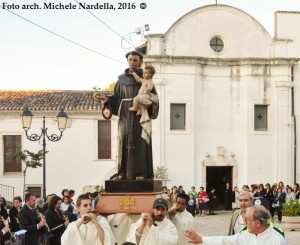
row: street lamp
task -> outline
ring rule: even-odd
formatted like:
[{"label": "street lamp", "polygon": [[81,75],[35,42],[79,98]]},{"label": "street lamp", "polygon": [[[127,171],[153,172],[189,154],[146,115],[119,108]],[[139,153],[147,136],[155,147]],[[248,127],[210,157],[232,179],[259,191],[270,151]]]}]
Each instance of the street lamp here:
[{"label": "street lamp", "polygon": [[28,107],[24,107],[22,115],[21,113],[22,119],[22,126],[25,132],[25,134],[28,140],[33,141],[37,141],[41,139],[42,137],[43,143],[43,195],[43,199],[46,200],[46,161],[45,157],[46,151],[46,138],[51,141],[53,142],[57,142],[58,141],[62,138],[63,132],[66,128],[67,122],[67,114],[65,113],[63,108],[61,108],[61,109],[57,116],[58,128],[60,132],[60,135],[53,134],[49,135],[48,136],[47,129],[45,126],[45,116],[43,116],[43,126],[41,129],[41,133],[40,135],[36,134],[33,134],[29,135],[28,132],[31,126],[32,120],[33,115],[32,114]]},{"label": "street lamp", "polygon": [[[140,45],[140,43],[144,41],[144,34],[150,30],[150,28],[149,24],[145,24],[144,26],[138,27],[132,32],[130,32],[124,35],[121,40],[121,45],[124,51],[128,52],[129,51],[133,48],[134,48]],[[138,36],[142,37],[141,38],[141,40],[137,39]]]}]

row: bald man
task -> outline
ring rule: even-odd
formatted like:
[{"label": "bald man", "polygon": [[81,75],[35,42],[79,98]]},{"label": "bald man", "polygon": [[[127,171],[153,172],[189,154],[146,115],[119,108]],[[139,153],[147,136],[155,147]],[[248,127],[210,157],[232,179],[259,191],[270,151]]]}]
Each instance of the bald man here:
[{"label": "bald man", "polygon": [[189,242],[195,244],[216,245],[242,245],[246,244],[267,245],[286,245],[287,243],[284,237],[279,233],[269,226],[269,222],[271,218],[269,211],[264,207],[260,205],[256,206],[253,206],[247,209],[245,216],[245,222],[248,228],[248,232],[239,233],[235,235],[229,236],[218,236],[202,237],[196,233],[192,230],[188,230],[185,232],[186,236],[190,239]]}]

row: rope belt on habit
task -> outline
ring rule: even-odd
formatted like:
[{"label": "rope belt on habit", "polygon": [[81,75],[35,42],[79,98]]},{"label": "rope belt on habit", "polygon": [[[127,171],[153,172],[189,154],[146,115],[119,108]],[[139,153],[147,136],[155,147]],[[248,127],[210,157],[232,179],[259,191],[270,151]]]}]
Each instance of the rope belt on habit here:
[{"label": "rope belt on habit", "polygon": [[134,99],[130,98],[125,98],[124,100],[123,98],[119,106],[118,111],[118,117],[120,117],[120,112],[122,105],[123,101],[131,101]]}]

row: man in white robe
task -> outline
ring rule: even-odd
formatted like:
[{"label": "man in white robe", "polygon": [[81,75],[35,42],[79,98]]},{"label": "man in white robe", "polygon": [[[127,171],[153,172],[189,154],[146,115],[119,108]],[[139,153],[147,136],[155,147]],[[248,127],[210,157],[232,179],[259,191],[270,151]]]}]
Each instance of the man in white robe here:
[{"label": "man in white robe", "polygon": [[182,193],[183,194],[178,194],[177,198],[177,202],[169,211],[169,216],[171,220],[177,229],[178,237],[177,245],[187,245],[191,244],[188,241],[187,237],[185,235],[185,231],[188,230],[194,230],[194,220],[192,214],[190,213],[186,210],[189,198],[187,195]]},{"label": "man in white robe", "polygon": [[86,195],[84,194],[79,196],[76,203],[78,212],[80,213],[80,218],[76,221],[70,223],[62,236],[61,240],[61,244],[64,245],[115,245],[115,241],[114,236],[108,223],[106,219],[102,215],[97,216],[92,213],[92,204],[91,199]]},{"label": "man in white robe", "polygon": [[218,236],[202,237],[197,234],[192,230],[186,230],[186,236],[190,239],[190,243],[197,244],[203,243],[205,245],[243,245],[247,244],[264,245],[286,245],[287,243],[284,237],[278,232],[268,225],[271,218],[270,213],[263,206],[259,205],[257,206],[253,206],[247,209],[245,216],[245,221],[248,228],[248,232],[242,232],[235,235],[229,236]]},{"label": "man in white robe", "polygon": [[154,201],[153,206],[153,214],[149,213],[142,214],[142,216],[136,223],[131,225],[130,231],[126,239],[127,242],[131,242],[135,244],[144,245],[176,245],[177,243],[178,236],[176,228],[172,222],[166,218],[168,211],[168,207],[167,202],[164,198],[159,198]]},{"label": "man in white robe", "polygon": [[126,240],[126,238],[130,230],[131,225],[135,223],[140,217],[140,215],[138,214],[116,213],[118,214],[115,214],[109,215],[107,219],[111,229],[114,235],[116,244],[119,245],[123,244]]}]

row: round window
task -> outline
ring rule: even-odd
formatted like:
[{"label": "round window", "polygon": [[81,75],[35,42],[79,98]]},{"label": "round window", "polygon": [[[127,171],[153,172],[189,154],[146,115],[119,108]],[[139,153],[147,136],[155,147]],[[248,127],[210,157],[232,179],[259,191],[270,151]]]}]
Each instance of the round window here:
[{"label": "round window", "polygon": [[224,44],[221,38],[219,37],[213,37],[210,41],[210,46],[213,51],[218,52],[218,53],[222,51],[224,47]]}]

